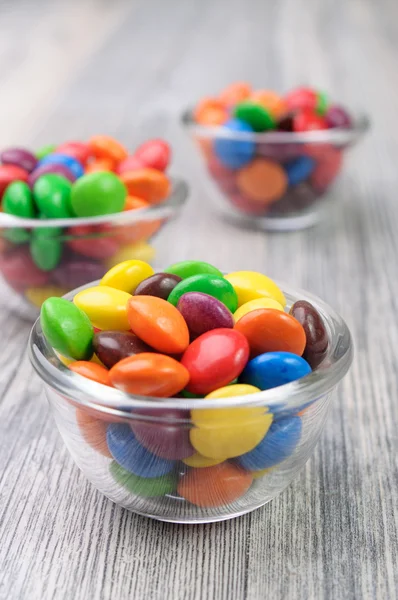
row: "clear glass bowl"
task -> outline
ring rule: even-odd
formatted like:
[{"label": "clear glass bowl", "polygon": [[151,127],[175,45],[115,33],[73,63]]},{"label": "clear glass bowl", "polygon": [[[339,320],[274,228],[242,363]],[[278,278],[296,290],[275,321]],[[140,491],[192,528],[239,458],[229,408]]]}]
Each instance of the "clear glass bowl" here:
[{"label": "clear glass bowl", "polygon": [[[266,504],[290,484],[311,456],[325,423],[333,390],[347,372],[351,364],[353,351],[350,333],[344,321],[326,304],[312,295],[282,286],[287,298],[288,308],[297,300],[307,300],[315,306],[324,319],[330,341],[328,352],[320,366],[309,375],[295,382],[253,395],[213,400],[174,398],[167,399],[135,397],[84,378],[69,370],[59,359],[44,337],[38,319],[32,329],[29,344],[31,363],[44,383],[47,396],[58,428],[75,462],[93,485],[112,501],[136,513],[159,520],[182,523],[193,523],[219,521],[239,516]],[[194,451],[190,443],[197,444],[200,439],[208,460],[213,458],[213,466],[198,467],[204,464],[203,456],[192,458]],[[81,288],[64,296],[70,301]]]},{"label": "clear glass bowl", "polygon": [[[332,129],[300,133],[279,131],[259,133],[234,132],[223,127],[213,127],[197,124],[192,117],[192,110],[187,110],[182,117],[182,124],[192,137],[205,163],[209,177],[209,196],[223,216],[237,224],[270,231],[287,231],[310,227],[318,222],[324,211],[328,191],[336,180],[343,166],[345,151],[359,141],[369,128],[369,121],[365,115],[359,115],[354,119],[352,129]],[[241,168],[228,168],[220,159],[220,154],[226,157],[228,164],[245,163]]]},{"label": "clear glass bowl", "polygon": [[[0,274],[8,287],[7,294],[3,295],[3,310],[11,310],[27,320],[36,320],[42,302],[49,296],[61,296],[81,285],[102,277],[109,268],[124,260],[135,258],[151,262],[155,254],[154,249],[147,243],[169,219],[176,216],[185,204],[188,196],[188,186],[184,181],[173,178],[171,194],[163,203],[149,207],[98,217],[66,219],[22,219],[0,212]],[[57,265],[53,268],[50,262],[45,269],[40,269],[32,260],[32,246],[39,236],[40,252],[49,253],[60,253],[61,257]]]}]

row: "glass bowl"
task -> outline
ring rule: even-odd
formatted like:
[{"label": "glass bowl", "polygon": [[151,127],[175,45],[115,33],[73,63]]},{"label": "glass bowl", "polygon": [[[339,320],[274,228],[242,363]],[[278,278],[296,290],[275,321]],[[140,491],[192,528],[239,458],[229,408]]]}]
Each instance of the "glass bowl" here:
[{"label": "glass bowl", "polygon": [[[135,258],[151,262],[155,254],[154,249],[147,243],[169,219],[176,216],[184,205],[188,196],[188,186],[184,181],[174,178],[170,195],[163,203],[146,208],[138,209],[97,217],[65,219],[23,219],[0,212],[0,273],[10,292],[2,295],[6,298],[3,309],[15,311],[21,317],[32,320],[36,319],[41,305],[48,296],[60,296],[95,279],[101,278],[109,268],[122,261]],[[44,268],[39,268],[32,258],[34,252],[39,253],[39,262]]]},{"label": "glass bowl", "polygon": [[[311,456],[325,423],[333,391],[351,366],[353,350],[350,333],[344,321],[327,304],[307,293],[282,286],[289,308],[298,299],[312,302],[323,317],[330,339],[328,352],[323,361],[311,374],[297,381],[269,390],[246,396],[207,400],[181,397],[163,399],[133,396],[81,377],[65,366],[43,336],[39,320],[33,326],[29,340],[30,357],[35,370],[44,382],[47,397],[60,433],[76,464],[95,487],[112,501],[136,513],[159,520],[182,523],[214,522],[240,516],[266,504],[290,484]],[[87,285],[64,296],[70,300]],[[201,455],[194,452],[191,442],[202,450]]]},{"label": "glass bowl", "polygon": [[237,224],[270,231],[288,231],[309,227],[317,223],[323,214],[328,191],[336,180],[343,166],[345,151],[358,142],[369,128],[367,116],[359,115],[354,119],[351,129],[332,129],[299,133],[284,131],[273,131],[261,133],[234,132],[223,127],[211,127],[198,124],[193,120],[192,111],[188,110],[182,115],[182,124],[192,137],[205,163],[209,177],[208,182],[214,183],[209,188],[209,195],[223,215]]}]

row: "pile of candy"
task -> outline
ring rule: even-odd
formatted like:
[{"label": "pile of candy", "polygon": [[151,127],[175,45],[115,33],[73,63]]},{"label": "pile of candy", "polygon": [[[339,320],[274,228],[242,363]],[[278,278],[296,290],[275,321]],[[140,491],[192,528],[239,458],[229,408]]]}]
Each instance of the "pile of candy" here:
[{"label": "pile of candy", "polygon": [[56,295],[62,296],[68,291],[102,276],[110,266],[128,258],[151,258],[153,250],[144,243],[161,225],[160,220],[132,221],[126,216],[126,221],[119,226],[106,223],[61,227],[56,224],[46,225],[48,219],[90,218],[146,208],[164,201],[170,193],[171,183],[165,172],[170,160],[170,147],[163,139],[150,140],[140,146],[130,156],[124,146],[112,137],[97,134],[87,142],[69,142],[56,146],[49,146],[35,153],[21,148],[9,148],[0,153],[0,195],[2,211],[15,217],[43,220],[43,227],[5,227],[0,230],[0,271],[10,286],[37,306],[41,306],[45,298]]},{"label": "pile of candy", "polygon": [[249,488],[253,480],[291,455],[300,441],[302,426],[301,416],[257,406],[206,408],[206,401],[255,394],[299,379],[307,375],[323,361],[328,351],[328,335],[321,316],[314,306],[305,301],[297,301],[286,314],[284,294],[271,279],[257,272],[235,272],[224,276],[215,266],[199,261],[186,261],[174,264],[161,273],[155,273],[149,264],[137,259],[119,264],[106,273],[98,286],[85,289],[75,295],[73,303],[61,298],[48,298],[41,309],[42,332],[64,364],[77,374],[106,386],[112,386],[129,394],[161,398],[173,397],[203,399],[203,408],[170,410],[162,407],[159,401],[153,409],[135,409],[131,420],[108,417],[90,409],[77,408],[77,421],[83,438],[92,448],[112,459],[110,470],[115,480],[133,493],[148,497],[176,494],[196,506],[208,507],[225,505],[242,496]]},{"label": "pile of candy", "polygon": [[327,190],[338,174],[342,165],[342,148],[330,143],[311,141],[300,144],[284,138],[257,141],[249,134],[267,132],[284,134],[288,132],[302,133],[332,129],[352,129],[352,120],[348,112],[341,106],[329,103],[326,95],[311,88],[297,88],[283,96],[268,90],[254,91],[247,83],[235,83],[221,92],[218,97],[206,98],[200,101],[193,112],[195,122],[204,126],[221,126],[224,134],[214,133],[214,139],[210,140],[206,136],[199,138],[200,146],[206,158],[210,174],[235,208],[249,215],[277,216],[302,211],[310,206]]}]

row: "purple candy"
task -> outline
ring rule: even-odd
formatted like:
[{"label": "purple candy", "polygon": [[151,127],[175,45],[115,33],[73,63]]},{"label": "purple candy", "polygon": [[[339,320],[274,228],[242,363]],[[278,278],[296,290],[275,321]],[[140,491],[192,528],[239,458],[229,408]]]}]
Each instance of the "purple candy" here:
[{"label": "purple candy", "polygon": [[277,162],[283,163],[299,157],[303,154],[303,149],[301,145],[296,143],[281,143],[259,142],[256,147],[256,154],[261,157],[276,161]]},{"label": "purple candy", "polygon": [[185,319],[192,338],[196,337],[211,330],[221,328],[234,328],[234,322],[233,316],[229,309],[219,300],[207,294],[199,292],[188,292],[181,297],[178,302],[177,308]]},{"label": "purple candy", "polygon": [[149,451],[159,457],[171,460],[179,460],[192,456],[195,452],[191,444],[189,435],[190,431],[188,423],[186,427],[181,423],[181,419],[189,420],[190,415],[189,411],[185,411],[168,409],[154,409],[150,411],[136,411],[145,418],[152,417],[153,422],[135,420],[132,422],[131,427],[137,440]]},{"label": "purple candy", "polygon": [[328,128],[352,128],[352,123],[351,118],[345,109],[338,105],[332,105],[327,111],[325,117]]},{"label": "purple candy", "polygon": [[35,169],[28,177],[28,185],[32,188],[38,178],[45,174],[52,173],[58,174],[63,176],[71,182],[73,183],[76,179],[72,172],[66,167],[60,164],[44,164]]},{"label": "purple candy", "polygon": [[36,166],[38,161],[36,157],[30,152],[22,148],[9,148],[0,153],[0,159],[3,165],[9,164],[17,166],[22,168],[29,173],[34,170]]},{"label": "purple candy", "polygon": [[69,289],[74,289],[90,282],[102,278],[107,269],[100,263],[84,259],[73,258],[73,259],[65,257],[61,263],[52,271],[52,277],[53,281],[62,287]]}]

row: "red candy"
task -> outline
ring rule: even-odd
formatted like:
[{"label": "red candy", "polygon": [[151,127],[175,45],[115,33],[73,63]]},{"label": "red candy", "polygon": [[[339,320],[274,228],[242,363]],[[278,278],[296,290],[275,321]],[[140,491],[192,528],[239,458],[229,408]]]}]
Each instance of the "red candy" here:
[{"label": "red candy", "polygon": [[296,114],[293,119],[293,126],[295,132],[303,132],[321,130],[327,129],[326,123],[324,118],[318,115],[314,111],[307,109]]},{"label": "red candy", "polygon": [[86,164],[91,155],[91,151],[87,144],[77,141],[70,141],[62,144],[56,148],[56,153],[70,156],[74,158],[84,165]]},{"label": "red candy", "polygon": [[136,155],[129,156],[119,163],[115,171],[120,175],[126,172],[139,170],[144,168],[144,164],[140,161]]},{"label": "red candy", "polygon": [[120,245],[119,241],[115,238],[113,230],[106,225],[89,226],[89,225],[74,226],[68,229],[67,236],[74,238],[66,240],[67,245],[75,251],[84,256],[92,258],[103,259],[111,257],[116,253]]},{"label": "red candy", "polygon": [[160,139],[153,139],[155,140],[150,140],[142,144],[135,152],[134,156],[138,161],[142,163],[142,166],[155,169],[161,171],[165,171],[170,161],[171,153],[170,146],[164,141]]},{"label": "red candy", "polygon": [[34,263],[27,249],[21,248],[10,253],[0,256],[0,270],[6,280],[14,289],[22,291],[30,287],[39,287],[44,285],[48,282],[49,278],[48,272],[41,271]]},{"label": "red candy", "polygon": [[186,389],[191,393],[205,395],[228,384],[239,375],[245,366],[249,357],[249,345],[245,336],[238,331],[230,329],[214,329],[200,336],[189,345],[180,362],[188,371],[190,375],[190,380]]},{"label": "red candy", "polygon": [[300,87],[292,91],[285,96],[285,101],[289,110],[304,110],[308,109],[311,111],[315,111],[317,104],[318,100],[317,93],[313,89],[304,87]]},{"label": "red candy", "polygon": [[0,165],[0,197],[2,195],[8,185],[14,181],[27,181],[29,175],[28,172],[20,167],[13,165]]}]

